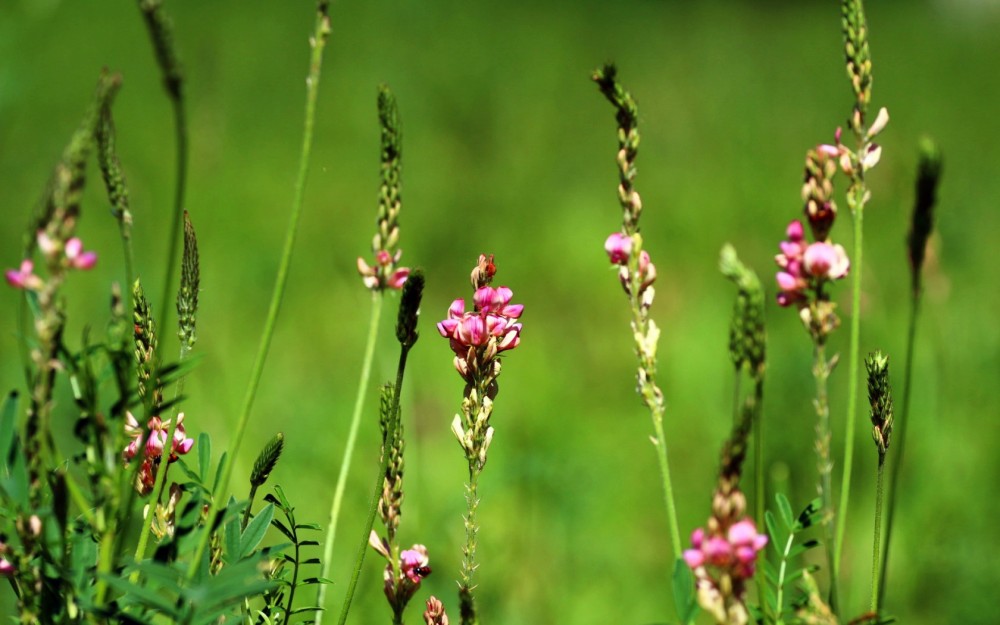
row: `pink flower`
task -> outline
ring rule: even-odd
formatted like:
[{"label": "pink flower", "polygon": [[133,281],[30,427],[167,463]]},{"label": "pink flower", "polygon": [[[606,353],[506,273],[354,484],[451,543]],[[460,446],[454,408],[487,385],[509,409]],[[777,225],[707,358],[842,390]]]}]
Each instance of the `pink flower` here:
[{"label": "pink flower", "polygon": [[809,275],[830,280],[842,278],[847,275],[850,265],[849,260],[844,249],[841,245],[834,245],[824,242],[818,242],[810,245],[805,251],[802,258],[803,266]]},{"label": "pink flower", "polygon": [[632,238],[619,232],[615,232],[606,239],[605,249],[612,264],[622,265],[626,264],[631,254],[632,248]]},{"label": "pink flower", "polygon": [[[146,456],[152,458],[159,458],[162,454],[171,426],[171,420],[162,421],[159,417],[154,416],[147,423],[149,434],[144,448]],[[133,438],[123,451],[123,458],[126,463],[135,457],[141,444],[145,431],[130,412],[126,412],[125,433]],[[193,446],[195,439],[188,438],[183,424],[184,414],[180,412],[170,452],[170,462],[176,460],[179,454],[187,454]]]},{"label": "pink flower", "polygon": [[704,530],[698,528],[692,535],[692,548],[685,551],[683,555],[685,561],[691,569],[707,566],[727,572],[738,579],[748,579],[753,576],[755,563],[759,552],[765,548],[769,538],[763,534],[758,534],[754,522],[747,517],[730,526],[725,536],[717,535],[706,537]]},{"label": "pink flower", "polygon": [[422,579],[430,574],[429,559],[425,545],[416,544],[410,549],[402,551],[400,555],[400,569],[404,576],[410,580],[414,585],[418,585]]},{"label": "pink flower", "polygon": [[79,238],[75,237],[66,242],[65,249],[65,255],[71,266],[82,270],[86,270],[92,268],[96,264],[97,258],[96,252],[90,251],[83,251],[82,243]]},{"label": "pink flower", "polygon": [[375,266],[369,266],[362,257],[357,257],[357,266],[359,273],[362,277],[364,285],[371,290],[381,290],[385,288],[400,290],[410,274],[410,269],[405,267],[395,268],[395,264],[399,262],[401,255],[401,251],[397,251],[394,257],[384,250],[380,250],[375,254]]},{"label": "pink flower", "polygon": [[26,259],[21,264],[18,270],[6,270],[5,277],[8,284],[15,288],[30,290],[38,290],[42,288],[43,284],[42,279],[33,273],[34,266],[32,260]]},{"label": "pink flower", "polygon": [[0,558],[0,577],[12,577],[16,571],[16,570],[13,564],[5,558]]}]

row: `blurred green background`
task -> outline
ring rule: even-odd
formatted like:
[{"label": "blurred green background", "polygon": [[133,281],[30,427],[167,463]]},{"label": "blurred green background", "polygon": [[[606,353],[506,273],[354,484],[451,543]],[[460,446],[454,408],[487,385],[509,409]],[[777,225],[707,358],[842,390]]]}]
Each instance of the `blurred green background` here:
[{"label": "blurred green background", "polygon": [[[326,524],[358,376],[370,300],[355,271],[355,256],[369,256],[378,177],[377,83],[386,81],[397,93],[404,128],[403,261],[427,272],[421,339],[412,355],[403,401],[408,438],[402,541],[427,544],[434,570],[416,601],[437,593],[453,611],[462,532],[464,459],[448,428],[463,389],[447,346],[433,328],[453,298],[469,296],[468,273],[479,252],[496,253],[500,281],[525,305],[523,344],[506,359],[493,420],[497,431],[482,485],[479,599],[486,623],[661,623],[673,618],[669,542],[648,417],[635,395],[626,302],[601,245],[618,226],[613,111],[588,78],[594,67],[613,59],[639,104],[642,121],[637,186],[644,200],[643,233],[659,272],[654,317],[662,329],[659,379],[668,399],[667,430],[684,535],[707,518],[719,447],[730,427],[732,376],[726,345],[733,289],[715,270],[719,248],[730,240],[773,292],[773,257],[788,221],[799,216],[802,162],[807,148],[830,140],[851,109],[843,66],[838,2],[452,2],[334,2],[306,203],[282,314],[232,486],[239,496],[256,451],[277,430],[286,433],[286,452],[271,480],[282,483],[303,520]],[[905,623],[992,622],[998,573],[996,385],[1000,368],[996,250],[998,224],[1000,4],[993,0],[874,2],[868,7],[875,75],[873,104],[891,110],[881,165],[869,177],[874,196],[866,217],[862,350],[887,350],[901,389],[908,273],[903,244],[912,199],[917,139],[926,132],[938,139],[946,158],[937,232],[931,244],[907,453],[886,607]],[[312,2],[168,2],[186,72],[191,138],[188,207],[199,236],[203,270],[198,350],[204,357],[185,389],[188,432],[208,431],[219,450],[229,442],[265,314],[288,215],[300,141]],[[0,265],[17,265],[25,223],[57,158],[88,103],[101,67],[123,72],[125,83],[115,106],[120,156],[130,183],[138,267],[150,296],[160,297],[174,176],[173,118],[135,3],[7,0],[0,7]],[[794,313],[770,304],[766,413],[768,467],[786,476],[796,509],[814,495],[811,349]],[[72,279],[69,338],[106,322],[107,284],[122,277],[116,227],[93,164],[79,232],[103,256],[97,269]],[[843,574],[847,615],[868,607],[875,454],[862,404]],[[331,608],[338,610],[360,535],[378,450],[377,393],[372,384],[332,569]],[[15,334],[16,292],[0,297],[0,387],[20,385]],[[380,561],[369,553],[351,622],[386,622]],[[841,472],[847,367],[843,363],[832,379],[836,476]],[[373,380],[388,379],[395,371],[394,296],[388,305]],[[833,236],[851,247],[845,207]],[[847,352],[847,326],[833,338],[832,350]],[[848,304],[846,283],[836,296]]]}]

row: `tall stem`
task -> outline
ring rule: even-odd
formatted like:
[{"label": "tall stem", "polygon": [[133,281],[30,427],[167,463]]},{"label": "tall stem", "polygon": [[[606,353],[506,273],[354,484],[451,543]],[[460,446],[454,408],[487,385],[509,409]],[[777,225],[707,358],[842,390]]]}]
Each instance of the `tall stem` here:
[{"label": "tall stem", "polygon": [[883,497],[883,479],[885,454],[879,454],[879,460],[877,470],[876,503],[874,527],[873,548],[871,602],[870,611],[877,615],[879,608],[879,591],[880,548],[880,540]]},{"label": "tall stem", "polygon": [[461,567],[461,579],[459,591],[460,607],[460,616],[462,625],[476,625],[478,621],[478,615],[475,605],[472,580],[478,565],[475,560],[478,530],[477,509],[480,501],[478,495],[478,480],[482,469],[474,463],[470,463],[469,470],[469,481],[466,486],[467,514],[465,519],[466,537],[466,543],[463,548],[463,559]]},{"label": "tall stem", "polygon": [[211,533],[211,526],[231,477],[233,461],[240,446],[254,401],[282,302],[303,203],[304,193],[311,151],[317,96],[324,49],[331,29],[328,13],[329,0],[318,0],[314,34],[311,40],[312,50],[309,75],[306,82],[307,90],[304,130],[291,213],[283,251],[265,324],[239,417],[227,455],[227,460],[222,463],[222,476],[213,495],[207,516],[208,521],[186,575],[192,579],[200,567]]},{"label": "tall stem", "polygon": [[169,302],[174,301],[171,296],[172,288],[176,275],[178,254],[185,195],[187,172],[188,146],[188,138],[185,107],[181,90],[179,89],[171,98],[175,122],[176,162],[176,178],[172,221],[168,246],[168,257],[158,319],[161,326],[166,327],[166,318],[169,308]]},{"label": "tall stem", "polygon": [[851,270],[853,274],[852,310],[849,355],[849,381],[843,476],[841,484],[841,495],[837,518],[836,540],[834,549],[833,574],[839,572],[850,492],[858,389],[859,367],[860,307],[863,252],[863,206],[866,187],[862,178],[851,187],[855,195],[850,202],[854,228],[854,256]]},{"label": "tall stem", "polygon": [[830,607],[836,613],[838,595],[837,588],[838,568],[834,552],[834,519],[831,472],[832,474],[830,413],[828,399],[828,379],[831,372],[831,366],[825,355],[825,344],[820,338],[815,345],[813,370],[816,386],[815,408],[817,415],[816,436],[817,467],[819,476],[818,490],[822,501],[824,522],[823,523],[830,579]]},{"label": "tall stem", "polygon": [[[372,305],[369,328],[362,366],[361,374],[349,429],[330,512],[330,519],[324,545],[321,578],[329,578],[337,527],[348,475],[359,428],[361,415],[368,388],[383,300],[381,292],[377,290],[372,290]],[[326,596],[326,584],[320,584],[317,599],[317,606],[324,607]],[[324,613],[322,610],[316,613],[316,625],[322,625]]]},{"label": "tall stem", "polygon": [[915,288],[912,293],[910,309],[904,375],[903,402],[895,432],[896,440],[896,452],[890,471],[890,477],[888,487],[884,552],[881,562],[881,569],[879,575],[879,593],[878,601],[881,606],[884,599],[888,563],[895,512],[896,496],[900,470],[902,464],[905,447],[905,434],[909,420],[913,359],[917,320],[919,315],[920,295],[919,289]]}]

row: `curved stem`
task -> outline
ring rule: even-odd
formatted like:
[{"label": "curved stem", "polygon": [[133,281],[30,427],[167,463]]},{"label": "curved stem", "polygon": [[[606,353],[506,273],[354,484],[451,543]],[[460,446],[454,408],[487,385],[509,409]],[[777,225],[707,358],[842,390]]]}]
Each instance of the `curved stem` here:
[{"label": "curved stem", "polygon": [[[368,388],[383,300],[381,292],[377,290],[372,290],[372,305],[369,328],[360,378],[349,430],[330,512],[330,519],[325,541],[320,578],[329,578],[329,572],[332,560],[337,527],[348,475],[359,428],[361,415]],[[321,584],[317,596],[317,606],[324,608],[327,584]],[[324,611],[316,612],[316,625],[322,625]]]},{"label": "curved stem", "polygon": [[473,577],[478,565],[475,560],[477,544],[478,527],[477,513],[480,500],[478,496],[478,482],[481,471],[481,467],[474,462],[469,465],[469,481],[466,486],[467,514],[465,521],[466,535],[466,543],[463,548],[463,560],[461,566],[461,579],[459,587],[461,625],[475,625],[479,622],[473,592],[475,587],[472,582]]},{"label": "curved stem", "polygon": [[671,544],[675,558],[679,558],[682,553],[680,536],[669,465],[666,441],[663,425],[663,410],[653,410],[653,423],[656,437],[655,444],[668,516]]},{"label": "curved stem", "polygon": [[222,476],[210,503],[205,530],[202,534],[187,573],[189,579],[193,578],[199,568],[211,535],[211,526],[231,477],[233,462],[240,446],[254,401],[282,302],[303,203],[304,193],[311,151],[318,88],[324,48],[330,32],[330,24],[327,12],[328,4],[327,0],[320,0],[317,5],[317,12],[314,35],[311,39],[312,50],[309,75],[307,79],[307,95],[303,138],[291,212],[285,242],[263,333],[260,341],[238,421],[228,450],[227,459],[222,464]]}]

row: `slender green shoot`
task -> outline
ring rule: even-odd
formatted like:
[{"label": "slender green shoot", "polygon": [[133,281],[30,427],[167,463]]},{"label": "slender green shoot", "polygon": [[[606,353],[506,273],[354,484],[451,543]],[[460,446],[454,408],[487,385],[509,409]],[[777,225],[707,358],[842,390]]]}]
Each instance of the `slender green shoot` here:
[{"label": "slender green shoot", "polygon": [[309,42],[312,49],[308,79],[303,138],[291,212],[283,251],[265,324],[239,417],[222,469],[222,476],[218,483],[206,516],[208,520],[188,569],[187,576],[191,580],[198,571],[211,535],[212,521],[219,510],[232,473],[233,460],[240,447],[259,384],[282,302],[303,204],[304,193],[311,151],[318,90],[324,50],[331,31],[328,0],[318,0],[314,33]]}]

